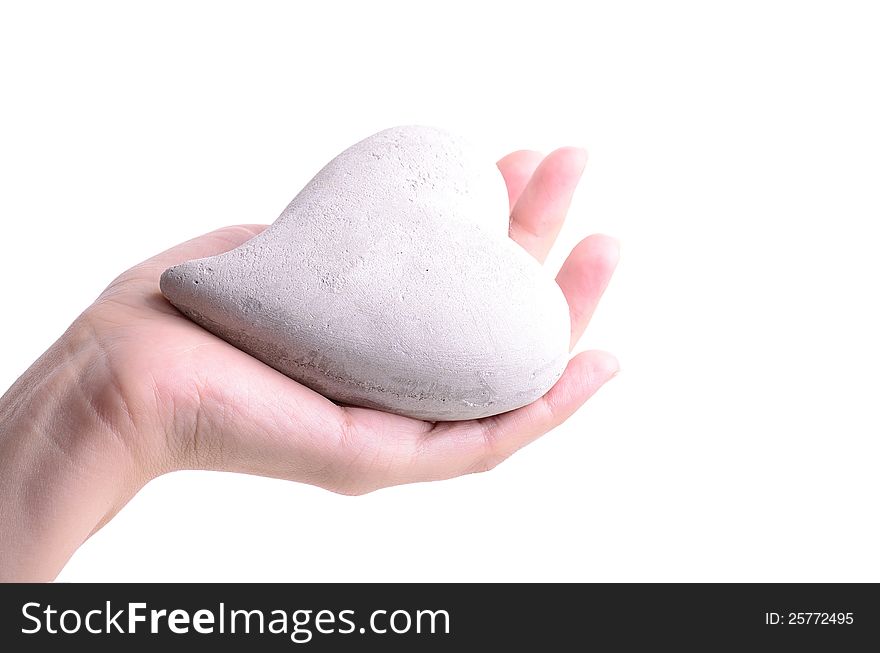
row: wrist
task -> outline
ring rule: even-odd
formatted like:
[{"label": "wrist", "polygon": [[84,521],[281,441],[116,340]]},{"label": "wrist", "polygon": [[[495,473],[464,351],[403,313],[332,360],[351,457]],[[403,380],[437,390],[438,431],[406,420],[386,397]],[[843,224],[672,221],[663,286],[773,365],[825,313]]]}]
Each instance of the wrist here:
[{"label": "wrist", "polygon": [[103,417],[91,392],[101,352],[79,319],[61,338],[22,375],[0,400],[0,522],[4,526],[0,530],[0,580],[52,580],[78,546],[110,519],[147,480],[137,459],[117,425]]}]

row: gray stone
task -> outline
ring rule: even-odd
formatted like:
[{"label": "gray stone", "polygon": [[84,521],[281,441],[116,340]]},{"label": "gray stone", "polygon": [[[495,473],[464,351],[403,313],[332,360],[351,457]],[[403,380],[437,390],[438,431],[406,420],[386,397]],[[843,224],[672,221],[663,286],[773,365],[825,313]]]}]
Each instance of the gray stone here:
[{"label": "gray stone", "polygon": [[448,133],[428,127],[397,127],[375,134],[344,151],[319,172],[266,231],[228,253],[175,265],[162,274],[161,291],[179,310],[206,329],[299,382],[340,403],[368,407],[432,421],[477,418],[508,411],[537,399],[555,383],[567,364],[570,324],[567,305],[560,289],[533,258],[507,237],[508,209],[505,183],[491,158],[483,157]]}]

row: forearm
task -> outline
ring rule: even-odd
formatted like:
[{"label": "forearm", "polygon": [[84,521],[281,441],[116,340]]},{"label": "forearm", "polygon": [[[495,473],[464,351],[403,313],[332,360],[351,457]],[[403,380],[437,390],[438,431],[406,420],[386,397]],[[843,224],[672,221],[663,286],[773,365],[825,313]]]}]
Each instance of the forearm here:
[{"label": "forearm", "polygon": [[123,445],[94,408],[83,389],[96,355],[94,342],[82,328],[72,327],[0,398],[0,581],[52,580],[79,545],[110,518],[140,485],[129,464]]}]

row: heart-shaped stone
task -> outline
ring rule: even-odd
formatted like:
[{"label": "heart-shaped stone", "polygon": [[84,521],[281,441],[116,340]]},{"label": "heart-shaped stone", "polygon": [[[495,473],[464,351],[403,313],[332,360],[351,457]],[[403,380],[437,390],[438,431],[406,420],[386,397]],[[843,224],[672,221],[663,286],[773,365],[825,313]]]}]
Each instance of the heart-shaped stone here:
[{"label": "heart-shaped stone", "polygon": [[211,332],[299,382],[340,403],[368,407],[432,421],[477,418],[508,411],[537,399],[555,383],[567,364],[570,327],[568,307],[560,289],[536,261],[508,237],[508,198],[503,178],[494,163],[443,130],[425,127],[397,127],[377,133],[344,151],[321,170],[264,232],[230,252],[173,266],[162,274],[161,291],[180,311]]}]

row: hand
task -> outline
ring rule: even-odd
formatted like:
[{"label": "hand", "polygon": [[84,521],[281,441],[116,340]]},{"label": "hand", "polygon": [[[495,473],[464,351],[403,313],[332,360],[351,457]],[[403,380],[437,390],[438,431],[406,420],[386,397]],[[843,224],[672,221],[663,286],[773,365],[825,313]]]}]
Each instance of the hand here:
[{"label": "hand", "polygon": [[[158,278],[167,267],[192,258],[211,256],[234,248],[263,230],[263,225],[227,227],[187,242],[143,262],[119,276],[54,346],[0,399],[0,461],[13,472],[0,474],[0,523],[10,524],[0,536],[0,550],[18,552],[0,561],[0,578],[53,578],[78,545],[110,519],[143,484],[166,471],[195,468],[244,472],[305,482],[346,494],[360,494],[391,485],[448,478],[490,469],[523,446],[563,422],[618,370],[612,355],[592,350],[573,357],[561,379],[544,397],[515,411],[479,420],[432,423],[363,408],[341,407],[226,343],[182,316],[159,292]],[[507,183],[511,207],[510,236],[542,262],[559,231],[586,160],[583,150],[563,147],[543,159],[537,152],[519,151],[504,157],[498,165]],[[573,347],[584,330],[615,268],[619,249],[612,238],[595,234],[578,243],[556,276],[570,306]],[[46,512],[61,519],[47,525]]]}]

